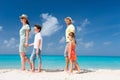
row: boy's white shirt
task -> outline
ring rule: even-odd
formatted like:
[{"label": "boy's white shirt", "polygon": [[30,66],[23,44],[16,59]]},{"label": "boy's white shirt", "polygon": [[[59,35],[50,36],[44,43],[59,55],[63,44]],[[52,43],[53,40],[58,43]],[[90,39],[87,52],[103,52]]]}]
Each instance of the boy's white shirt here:
[{"label": "boy's white shirt", "polygon": [[40,50],[42,50],[42,37],[40,32],[36,34],[35,33],[34,44],[34,48],[37,49],[38,48],[38,44],[39,40],[41,41],[40,44]]}]

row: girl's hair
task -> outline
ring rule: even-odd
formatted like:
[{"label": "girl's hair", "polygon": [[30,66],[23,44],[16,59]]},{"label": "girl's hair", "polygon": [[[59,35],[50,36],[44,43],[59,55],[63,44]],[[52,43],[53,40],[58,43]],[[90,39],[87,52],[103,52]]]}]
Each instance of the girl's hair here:
[{"label": "girl's hair", "polygon": [[74,32],[70,32],[69,35],[70,36],[73,38],[74,38],[76,44],[77,42],[76,41]]}]

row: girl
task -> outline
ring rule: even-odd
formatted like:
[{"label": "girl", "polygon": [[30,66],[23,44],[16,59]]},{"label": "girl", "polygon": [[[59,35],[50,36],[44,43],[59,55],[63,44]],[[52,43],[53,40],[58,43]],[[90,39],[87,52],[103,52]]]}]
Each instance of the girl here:
[{"label": "girl", "polygon": [[23,26],[22,27],[20,30],[20,42],[19,49],[21,60],[21,62],[22,68],[20,69],[24,71],[25,69],[25,63],[28,62],[31,68],[31,64],[30,61],[26,55],[26,53],[28,45],[28,41],[30,29],[29,23],[27,15],[24,14],[20,16],[20,20]]},{"label": "girl", "polygon": [[69,38],[68,49],[68,55],[70,62],[70,73],[74,72],[73,71],[73,62],[76,67],[78,71],[78,73],[80,73],[80,69],[78,63],[77,65],[76,56],[76,51],[75,53],[76,43],[75,36],[73,32],[70,32],[68,38]]}]

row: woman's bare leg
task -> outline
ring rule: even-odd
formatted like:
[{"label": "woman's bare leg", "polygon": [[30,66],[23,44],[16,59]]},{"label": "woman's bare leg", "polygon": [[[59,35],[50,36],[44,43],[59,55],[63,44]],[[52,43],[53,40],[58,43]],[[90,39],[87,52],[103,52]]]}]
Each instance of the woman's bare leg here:
[{"label": "woman's bare leg", "polygon": [[21,62],[21,70],[24,71],[25,69],[25,54],[22,52],[20,52]]},{"label": "woman's bare leg", "polygon": [[28,62],[29,66],[30,64],[30,69],[32,69],[32,65],[30,61],[26,55],[25,57],[25,62]]}]

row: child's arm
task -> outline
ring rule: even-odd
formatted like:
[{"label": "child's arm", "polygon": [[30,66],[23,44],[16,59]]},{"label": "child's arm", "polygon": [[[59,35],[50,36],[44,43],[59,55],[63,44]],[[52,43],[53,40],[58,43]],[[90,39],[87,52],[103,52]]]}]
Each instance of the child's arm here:
[{"label": "child's arm", "polygon": [[30,45],[29,43],[29,46],[33,46],[34,44],[35,43],[31,43]]},{"label": "child's arm", "polygon": [[41,44],[41,40],[39,38],[38,44],[38,48],[36,50],[36,54],[38,55]]},{"label": "child's arm", "polygon": [[29,44],[29,46],[34,46],[34,43],[30,43],[32,44]]}]

